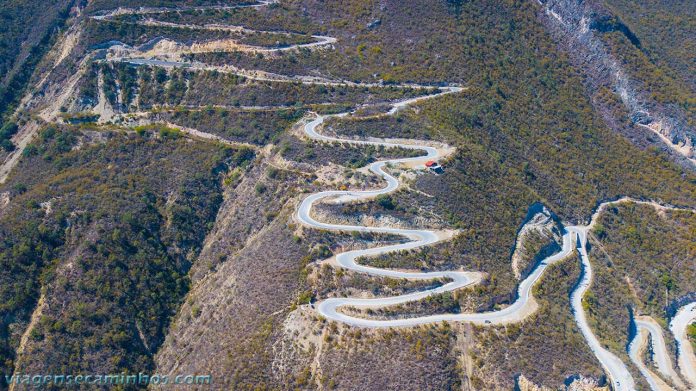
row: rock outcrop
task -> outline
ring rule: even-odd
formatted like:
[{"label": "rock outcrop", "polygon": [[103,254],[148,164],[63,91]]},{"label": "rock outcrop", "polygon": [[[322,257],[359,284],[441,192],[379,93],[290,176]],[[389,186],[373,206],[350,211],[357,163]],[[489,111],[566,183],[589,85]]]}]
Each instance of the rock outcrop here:
[{"label": "rock outcrop", "polygon": [[517,279],[523,279],[536,264],[540,260],[559,250],[559,245],[562,241],[558,224],[556,223],[552,214],[546,207],[540,204],[537,204],[530,208],[526,221],[519,230],[516,243],[511,257],[512,269]]},{"label": "rock outcrop", "polygon": [[[600,387],[595,379],[580,377],[575,379],[562,390],[568,391],[609,391],[609,387]],[[553,391],[553,389],[545,386],[539,386],[527,379],[524,375],[520,375],[517,379],[515,390],[524,391]]]},{"label": "rock outcrop", "polygon": [[597,34],[608,31],[619,31],[635,46],[640,48],[640,40],[627,26],[602,5],[594,1],[558,0],[538,0],[543,8],[542,20],[550,32],[566,49],[573,60],[585,73],[588,90],[595,91],[602,87],[610,88],[618,96],[628,112],[630,119],[635,125],[648,129],[656,134],[674,151],[696,165],[696,129],[688,125],[684,115],[679,108],[661,104],[650,98],[649,93],[641,81],[631,77],[623,67],[620,60],[614,57]]}]

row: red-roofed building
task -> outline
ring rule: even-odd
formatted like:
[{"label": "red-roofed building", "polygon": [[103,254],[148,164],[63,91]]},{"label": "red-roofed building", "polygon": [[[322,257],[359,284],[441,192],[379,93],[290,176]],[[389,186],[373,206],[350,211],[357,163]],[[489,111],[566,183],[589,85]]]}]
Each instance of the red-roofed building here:
[{"label": "red-roofed building", "polygon": [[429,170],[437,174],[441,174],[445,172],[444,171],[443,167],[439,165],[436,161],[428,161],[424,164]]}]

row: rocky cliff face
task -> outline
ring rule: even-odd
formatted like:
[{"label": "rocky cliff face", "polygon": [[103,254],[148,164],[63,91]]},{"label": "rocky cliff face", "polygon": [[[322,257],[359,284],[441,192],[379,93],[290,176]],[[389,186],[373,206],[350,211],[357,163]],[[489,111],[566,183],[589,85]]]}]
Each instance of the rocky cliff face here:
[{"label": "rocky cliff face", "polygon": [[[595,380],[581,377],[572,381],[572,382],[563,389],[567,391],[609,391],[609,387],[600,387]],[[516,388],[514,389],[521,391],[551,391],[554,389],[543,386],[539,386],[527,379],[524,375],[520,375],[517,379]]]},{"label": "rocky cliff face", "polygon": [[525,223],[519,231],[511,259],[513,271],[518,280],[527,276],[540,260],[558,251],[562,241],[559,227],[554,220],[552,213],[544,206],[540,204],[536,204],[530,210]]},{"label": "rocky cliff face", "polygon": [[619,59],[614,57],[599,37],[599,33],[609,31],[619,31],[635,46],[640,48],[640,40],[632,31],[607,9],[596,1],[560,0],[537,0],[543,9],[542,20],[554,37],[564,46],[575,63],[585,72],[587,88],[592,93],[603,87],[611,89],[620,99],[628,113],[632,123],[656,133],[673,151],[689,160],[692,166],[696,164],[696,129],[688,125],[684,115],[679,108],[660,104],[649,97],[648,92],[641,81],[631,77],[623,67]]}]

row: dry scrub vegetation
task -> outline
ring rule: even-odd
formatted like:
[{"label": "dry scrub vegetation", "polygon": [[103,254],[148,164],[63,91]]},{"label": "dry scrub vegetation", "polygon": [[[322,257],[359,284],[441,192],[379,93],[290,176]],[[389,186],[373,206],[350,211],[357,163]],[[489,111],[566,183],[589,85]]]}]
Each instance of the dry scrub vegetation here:
[{"label": "dry scrub vegetation", "polygon": [[[375,110],[361,108],[363,114],[383,111],[383,103],[430,92],[388,86],[395,82],[461,83],[470,89],[421,103],[390,117],[329,121],[326,131],[341,135],[413,138],[443,141],[457,148],[441,175],[410,175],[407,188],[365,204],[321,207],[320,213],[348,221],[371,215],[419,226],[424,222],[461,231],[453,240],[417,251],[362,260],[376,266],[428,270],[462,269],[487,273],[481,285],[398,308],[399,314],[494,310],[514,301],[518,280],[511,264],[516,235],[533,206],[541,203],[565,222],[585,221],[598,202],[625,194],[685,206],[696,206],[696,175],[674,164],[657,149],[642,149],[610,130],[583,87],[583,79],[536,19],[535,1],[341,1],[329,7],[315,0],[292,0],[260,9],[166,12],[152,17],[174,23],[232,23],[251,28],[293,31],[300,42],[317,33],[338,38],[332,49],[269,55],[218,53],[190,56],[192,60],[271,71],[289,76],[308,75],[385,84],[380,87],[328,86],[254,80],[229,73],[87,61],[73,98],[62,107],[63,119],[88,123],[102,93],[117,113],[136,116],[148,110],[155,120],[182,125],[261,148],[230,148],[158,125],[129,129],[115,125],[45,126],[0,191],[11,199],[0,211],[0,298],[4,315],[0,321],[0,357],[4,372],[140,372],[211,373],[217,388],[247,390],[286,389],[511,389],[520,373],[537,384],[558,388],[571,376],[604,376],[572,320],[567,297],[580,272],[575,257],[550,268],[534,291],[541,308],[522,324],[491,328],[443,324],[407,329],[364,331],[316,319],[310,303],[326,297],[352,295],[393,295],[444,282],[411,282],[367,277],[320,264],[340,250],[402,240],[394,237],[331,234],[299,228],[292,216],[301,197],[317,190],[381,184],[355,169],[387,156],[408,156],[413,152],[306,142],[290,126],[310,110],[341,111],[377,103]],[[639,206],[620,206],[609,210],[594,233],[592,253],[597,279],[587,303],[593,328],[612,350],[621,349],[627,336],[628,306],[662,319],[668,305],[693,291],[694,271],[683,264],[693,257],[693,220],[670,211],[666,217]],[[84,38],[46,80],[57,90],[80,69],[81,60],[93,45],[114,39],[140,44],[159,35],[184,42],[212,39],[221,35],[184,29],[144,27],[131,23],[140,17],[125,16],[114,22],[86,21]],[[548,237],[531,235],[521,249],[523,272],[554,247]],[[32,330],[23,354],[17,355],[18,343],[42,294],[48,304]],[[136,2],[91,1],[84,15]],[[604,103],[617,113],[622,110],[609,91],[600,91]],[[136,5],[173,6],[170,0],[149,0]],[[669,96],[675,91],[666,81],[654,93]],[[276,35],[244,37],[250,40],[277,41]],[[47,88],[38,91],[37,102],[52,96]],[[194,0],[185,5],[210,5],[218,2]],[[3,140],[16,128],[2,127]],[[35,112],[29,111],[20,119],[33,121]],[[675,94],[678,105],[691,101]]]},{"label": "dry scrub vegetation", "polygon": [[593,230],[591,238],[592,249],[590,255],[595,273],[595,281],[584,302],[593,329],[604,344],[617,354],[624,355],[632,315],[650,315],[666,328],[668,318],[673,315],[673,304],[693,295],[696,278],[696,266],[693,261],[696,254],[694,239],[696,224],[693,213],[685,211],[658,211],[651,206],[630,204],[622,204],[607,209],[600,219],[600,224]]}]

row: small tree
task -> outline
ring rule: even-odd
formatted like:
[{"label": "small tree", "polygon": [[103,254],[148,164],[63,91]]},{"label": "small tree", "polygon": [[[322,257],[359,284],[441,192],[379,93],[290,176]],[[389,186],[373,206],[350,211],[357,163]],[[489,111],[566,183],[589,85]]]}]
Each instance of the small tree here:
[{"label": "small tree", "polygon": [[377,203],[382,207],[389,210],[393,210],[396,206],[393,200],[390,196],[386,195],[379,195],[376,199]]}]

